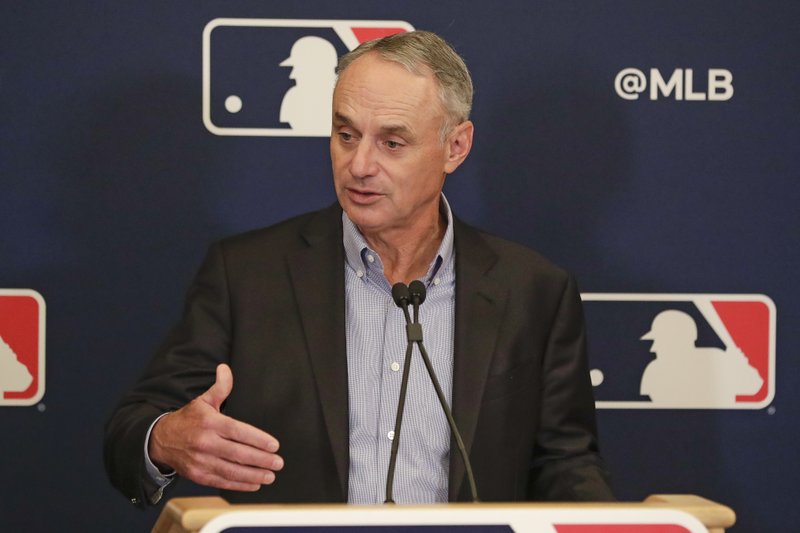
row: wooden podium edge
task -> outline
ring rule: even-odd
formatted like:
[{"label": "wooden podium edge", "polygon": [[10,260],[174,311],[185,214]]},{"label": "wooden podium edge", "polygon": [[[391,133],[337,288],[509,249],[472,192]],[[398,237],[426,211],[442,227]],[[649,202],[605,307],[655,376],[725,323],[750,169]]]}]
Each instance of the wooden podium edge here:
[{"label": "wooden podium edge", "polygon": [[646,498],[643,503],[648,506],[661,507],[681,510],[693,515],[712,533],[721,533],[735,524],[736,514],[730,507],[696,495],[682,494],[667,495],[663,494],[656,494]]},{"label": "wooden podium edge", "polygon": [[[623,509],[628,508],[655,508],[672,509],[687,512],[695,517],[712,533],[723,533],[725,529],[733,526],[736,520],[735,512],[731,508],[700,496],[687,494],[658,494],[649,496],[642,502],[553,503],[533,502],[498,503],[480,503],[483,508],[517,506],[529,506],[545,508],[581,508],[594,507]],[[231,504],[220,497],[211,496],[207,497],[194,497],[174,498],[167,502],[152,530],[153,533],[195,533],[215,517],[226,512],[248,510],[263,510],[266,505],[273,509],[309,510],[342,505],[341,504]],[[475,505],[471,503],[450,503],[447,507],[471,507]],[[403,506],[411,509],[415,506]]]}]

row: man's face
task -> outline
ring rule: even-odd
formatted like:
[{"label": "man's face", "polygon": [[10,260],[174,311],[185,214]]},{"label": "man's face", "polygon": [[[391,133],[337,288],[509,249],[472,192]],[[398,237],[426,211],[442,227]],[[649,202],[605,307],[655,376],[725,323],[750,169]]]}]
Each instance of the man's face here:
[{"label": "man's face", "polygon": [[[399,64],[386,61],[373,53],[368,53],[353,62],[340,77],[333,98],[333,127],[330,146],[335,189],[340,204],[351,220],[367,235],[409,229],[424,220],[430,225],[438,216],[439,196],[447,173],[453,172],[467,154],[453,158],[451,142],[441,142],[439,134],[445,115],[437,95],[437,86],[431,74],[423,76],[412,74]],[[471,145],[471,123],[468,137]]]}]

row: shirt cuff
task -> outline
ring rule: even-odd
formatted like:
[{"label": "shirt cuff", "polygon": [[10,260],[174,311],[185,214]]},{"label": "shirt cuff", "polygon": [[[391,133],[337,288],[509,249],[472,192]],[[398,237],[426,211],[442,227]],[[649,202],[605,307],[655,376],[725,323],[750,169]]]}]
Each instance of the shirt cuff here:
[{"label": "shirt cuff", "polygon": [[153,422],[148,429],[144,443],[144,458],[146,470],[150,478],[158,487],[155,493],[150,496],[151,503],[155,504],[160,500],[163,494],[163,489],[173,481],[176,475],[175,471],[164,473],[153,463],[149,455],[148,450],[151,433],[155,425],[158,421],[169,413],[164,413]]}]

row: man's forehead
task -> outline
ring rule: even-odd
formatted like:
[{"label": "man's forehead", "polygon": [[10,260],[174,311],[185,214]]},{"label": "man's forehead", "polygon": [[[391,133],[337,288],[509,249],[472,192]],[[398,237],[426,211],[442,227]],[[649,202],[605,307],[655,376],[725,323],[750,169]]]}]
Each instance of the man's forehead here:
[{"label": "man's forehead", "polygon": [[[413,125],[408,122],[403,116],[387,116],[378,116],[374,122],[374,127],[385,134],[392,134],[401,135],[413,133]],[[333,119],[335,125],[340,125],[352,127],[358,127],[357,118],[352,118],[346,111],[334,110]]]},{"label": "man's forehead", "polygon": [[412,73],[400,64],[384,60],[373,53],[358,58],[342,74],[336,87],[333,100],[334,120],[352,125],[365,111],[380,124],[381,129],[394,131],[407,130],[420,119],[438,118],[443,115],[435,83],[432,76]]},{"label": "man's forehead", "polygon": [[371,52],[354,60],[346,70],[341,73],[336,85],[336,90],[334,94],[358,90],[372,93],[376,97],[381,95],[390,96],[404,95],[419,98],[437,94],[437,84],[432,73],[427,67],[424,71],[412,72],[399,63],[381,58],[377,53]]},{"label": "man's forehead", "polygon": [[[412,76],[429,79],[433,82],[435,78],[432,69],[423,63],[415,64],[412,68],[403,62],[382,56],[378,51],[370,51],[352,61],[348,67],[339,75],[344,78],[350,71],[358,70],[398,69]],[[354,69],[357,65],[359,69]]]}]

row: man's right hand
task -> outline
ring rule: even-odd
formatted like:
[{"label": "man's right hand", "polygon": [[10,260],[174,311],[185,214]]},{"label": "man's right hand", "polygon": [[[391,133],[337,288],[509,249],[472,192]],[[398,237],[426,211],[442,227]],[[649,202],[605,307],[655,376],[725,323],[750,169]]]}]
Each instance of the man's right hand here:
[{"label": "man's right hand", "polygon": [[216,382],[204,393],[182,408],[161,418],[154,427],[151,433],[148,452],[152,461],[157,465],[174,469],[181,476],[199,484],[222,489],[242,491],[255,491],[265,484],[270,484],[275,480],[276,472],[283,468],[284,461],[277,453],[280,444],[273,436],[253,426],[236,420],[220,413],[220,407],[232,390],[233,378],[230,366],[221,363],[216,370]]}]

